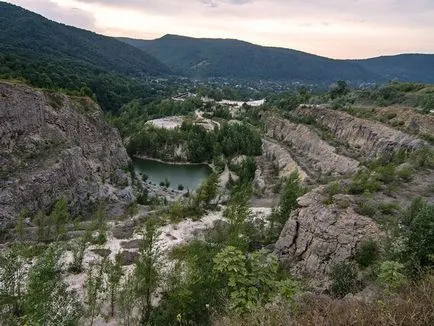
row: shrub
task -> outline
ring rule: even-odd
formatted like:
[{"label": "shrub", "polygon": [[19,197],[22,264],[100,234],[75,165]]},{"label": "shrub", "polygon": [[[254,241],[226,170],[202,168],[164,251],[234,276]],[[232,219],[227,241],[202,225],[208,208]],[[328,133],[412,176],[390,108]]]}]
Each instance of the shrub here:
[{"label": "shrub", "polygon": [[417,273],[422,268],[434,267],[434,261],[433,257],[434,249],[434,205],[428,205],[425,201],[420,198],[413,201],[408,209],[404,213],[401,222],[401,231],[406,241],[405,246],[406,248],[403,261],[407,264],[412,273]]},{"label": "shrub", "polygon": [[365,268],[371,266],[378,259],[379,255],[379,248],[377,244],[374,240],[370,239],[361,244],[355,256],[355,259],[360,267]]},{"label": "shrub", "polygon": [[332,266],[330,275],[332,280],[331,290],[333,294],[338,297],[342,297],[349,293],[355,291],[357,286],[357,269],[352,263],[342,262]]},{"label": "shrub", "polygon": [[181,184],[178,185],[178,190],[181,191],[183,191],[184,190],[184,186]]},{"label": "shrub", "polygon": [[394,261],[384,261],[380,266],[378,277],[379,281],[385,286],[389,289],[395,289],[403,285],[407,282],[406,276],[402,272],[404,268],[404,265],[398,262]]},{"label": "shrub", "polygon": [[332,182],[327,185],[325,191],[327,195],[327,199],[324,202],[324,204],[329,205],[333,203],[333,198],[335,195],[340,193],[342,189],[341,188],[341,184],[340,186],[339,182]]},{"label": "shrub", "polygon": [[349,186],[348,193],[355,195],[366,193],[374,193],[381,189],[381,183],[373,176],[371,174],[369,170],[362,170],[357,173],[353,178]]},{"label": "shrub", "polygon": [[413,172],[411,168],[409,167],[400,167],[396,172],[397,176],[403,180],[403,181],[407,182],[411,181],[413,176]]},{"label": "shrub", "polygon": [[384,183],[388,184],[392,183],[395,179],[395,167],[391,164],[386,164],[388,165],[378,167],[376,170],[376,171],[378,175],[378,180]]},{"label": "shrub", "polygon": [[357,206],[355,207],[355,211],[359,214],[364,216],[373,217],[375,216],[377,212],[377,208],[374,205],[367,201],[361,201],[363,202],[359,202]]}]

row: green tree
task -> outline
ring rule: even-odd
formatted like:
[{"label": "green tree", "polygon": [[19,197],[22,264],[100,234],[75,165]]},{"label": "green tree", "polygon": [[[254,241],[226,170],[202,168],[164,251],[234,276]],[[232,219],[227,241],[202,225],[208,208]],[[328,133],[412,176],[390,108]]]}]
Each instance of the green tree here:
[{"label": "green tree", "polygon": [[120,319],[120,323],[124,326],[131,326],[134,320],[133,315],[133,311],[136,304],[136,300],[135,287],[133,277],[127,276],[123,285],[119,292],[118,302],[119,312],[118,319]]},{"label": "green tree", "polygon": [[24,229],[25,219],[28,214],[28,212],[27,210],[23,210],[19,215],[15,229],[18,239],[18,240],[22,242],[24,239]]},{"label": "green tree", "polygon": [[218,192],[218,176],[216,173],[212,173],[201,185],[197,191],[197,194],[195,200],[195,206],[205,208],[205,209],[209,207],[212,200],[217,196]]},{"label": "green tree", "polygon": [[11,325],[17,323],[17,319],[23,314],[23,302],[25,291],[26,261],[20,254],[19,250],[15,247],[11,247],[6,251],[0,253],[0,319],[6,323]]},{"label": "green tree", "polygon": [[113,318],[114,314],[115,306],[118,295],[120,283],[123,273],[121,262],[118,255],[116,257],[115,262],[108,260],[105,267],[105,270],[107,281],[108,290],[110,298],[110,309],[111,315]]},{"label": "green tree", "polygon": [[67,199],[63,196],[58,200],[57,200],[54,206],[54,208],[50,215],[50,220],[52,224],[54,227],[54,237],[57,239],[63,237],[66,232],[66,223],[67,225],[69,215],[68,214]]},{"label": "green tree", "polygon": [[69,266],[69,269],[72,273],[77,274],[81,273],[83,270],[83,264],[84,254],[86,247],[87,243],[87,239],[85,236],[80,239],[76,239],[72,240],[70,244],[71,246],[72,257],[72,261]]},{"label": "green tree", "polygon": [[85,284],[85,296],[86,314],[89,319],[90,317],[90,326],[92,326],[95,318],[100,313],[102,304],[104,299],[105,290],[104,273],[106,262],[106,258],[103,258],[99,263],[95,263],[90,265],[88,270],[86,279]]},{"label": "green tree", "polygon": [[238,249],[229,245],[214,257],[214,268],[215,272],[226,280],[227,287],[229,294],[230,308],[238,312],[245,312],[255,308],[258,303],[265,303],[270,302],[280,292],[290,296],[296,292],[294,289],[294,283],[287,280],[283,282],[278,280],[278,258],[273,254],[268,254],[263,250],[246,255]]},{"label": "green tree", "polygon": [[146,228],[140,246],[140,256],[135,264],[134,275],[134,292],[139,306],[140,316],[140,324],[144,325],[148,322],[151,315],[152,309],[151,299],[153,294],[160,284],[162,276],[160,263],[161,264],[160,251],[156,244],[157,239],[159,234],[157,230],[158,225],[156,220],[153,218],[149,218],[146,223]]},{"label": "green tree", "polygon": [[331,99],[335,99],[339,97],[341,97],[349,93],[350,90],[346,81],[340,80],[338,81],[332,85],[329,93]]},{"label": "green tree", "polygon": [[288,176],[284,182],[283,187],[281,191],[280,199],[278,208],[271,214],[270,219],[270,239],[275,240],[279,235],[283,227],[290,216],[291,212],[298,207],[297,200],[303,193],[303,189],[300,184],[300,180],[299,176],[298,171],[294,171]]},{"label": "green tree", "polygon": [[48,217],[42,211],[38,211],[34,219],[37,229],[37,237],[39,242],[43,242],[47,240],[47,234],[50,227],[48,223]]},{"label": "green tree", "polygon": [[38,258],[35,264],[30,270],[28,275],[27,290],[24,303],[24,312],[26,323],[30,325],[77,325],[82,313],[82,307],[74,293],[68,289],[68,285],[62,278],[62,266],[60,262],[60,258],[63,252],[58,246],[52,245],[46,249],[44,253]]},{"label": "green tree", "polygon": [[430,205],[420,198],[415,199],[404,213],[401,221],[402,225],[401,231],[405,239],[405,251],[402,261],[406,263],[411,273],[416,274],[422,269],[434,266],[434,261],[433,257],[434,249],[434,205]]}]

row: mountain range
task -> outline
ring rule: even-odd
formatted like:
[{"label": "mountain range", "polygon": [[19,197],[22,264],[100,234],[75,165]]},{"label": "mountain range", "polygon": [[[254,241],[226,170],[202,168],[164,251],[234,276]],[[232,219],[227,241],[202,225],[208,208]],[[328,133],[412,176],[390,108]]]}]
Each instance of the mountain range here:
[{"label": "mountain range", "polygon": [[[51,21],[37,14],[11,4],[0,1],[0,76],[21,77],[40,87],[54,87],[70,89],[79,89],[83,86],[90,86],[100,75],[119,76],[123,78],[151,76],[178,76],[194,78],[223,78],[256,81],[260,80],[309,83],[330,83],[340,79],[354,82],[383,82],[394,80],[434,83],[434,54],[406,54],[361,60],[336,60],[290,49],[266,47],[231,39],[202,39],[173,35],[166,35],[156,40],[141,40],[126,38],[113,38]],[[122,82],[105,81],[106,84],[122,84]],[[111,89],[112,94],[118,94],[120,89]],[[91,87],[94,94],[98,85]]]},{"label": "mountain range", "polygon": [[434,82],[434,55],[420,54],[407,54],[392,56],[387,56],[362,60],[336,60],[290,49],[261,46],[233,39],[202,39],[173,35],[167,35],[155,40],[141,40],[125,38],[119,39],[140,49],[153,56],[173,69],[176,73],[191,77],[220,77],[246,79],[261,79],[283,81],[295,81],[315,83],[322,82],[332,82],[340,79],[357,82],[384,82],[395,79],[403,81]]}]

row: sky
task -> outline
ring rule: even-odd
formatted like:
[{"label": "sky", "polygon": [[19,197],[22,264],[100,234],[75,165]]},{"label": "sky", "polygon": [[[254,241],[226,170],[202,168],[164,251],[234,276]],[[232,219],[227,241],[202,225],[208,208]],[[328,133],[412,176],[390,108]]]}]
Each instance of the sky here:
[{"label": "sky", "polygon": [[226,38],[238,39],[262,45],[290,48],[338,59],[362,58],[403,53],[434,53],[434,0],[10,0],[7,1],[38,13],[50,19],[110,36],[121,36],[145,39],[154,39],[167,34],[174,34],[195,37]]}]

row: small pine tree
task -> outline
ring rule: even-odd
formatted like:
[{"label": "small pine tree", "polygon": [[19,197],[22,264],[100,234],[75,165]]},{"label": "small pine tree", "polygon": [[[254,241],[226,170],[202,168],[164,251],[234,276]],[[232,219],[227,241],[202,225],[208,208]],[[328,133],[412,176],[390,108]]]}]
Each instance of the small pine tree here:
[{"label": "small pine tree", "polygon": [[110,307],[111,317],[115,316],[114,315],[115,305],[118,295],[120,282],[123,275],[123,272],[121,262],[118,255],[116,257],[115,262],[108,260],[105,267],[105,271],[107,280],[107,285],[110,298]]}]

